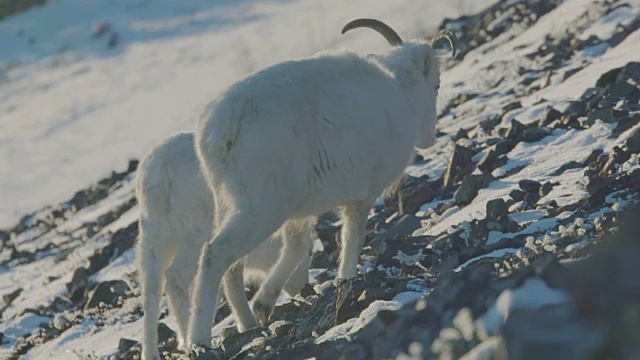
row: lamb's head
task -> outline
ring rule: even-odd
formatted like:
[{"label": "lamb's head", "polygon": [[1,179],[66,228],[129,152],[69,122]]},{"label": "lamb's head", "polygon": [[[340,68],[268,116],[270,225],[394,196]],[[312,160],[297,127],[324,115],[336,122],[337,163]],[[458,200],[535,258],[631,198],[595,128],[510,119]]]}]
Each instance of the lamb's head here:
[{"label": "lamb's head", "polygon": [[454,33],[449,30],[441,30],[431,40],[421,39],[404,42],[393,29],[379,20],[371,19],[356,19],[345,25],[342,30],[343,34],[350,30],[364,27],[372,29],[383,35],[392,47],[388,52],[377,57],[389,70],[395,74],[402,87],[406,92],[407,102],[414,108],[414,112],[421,122],[421,136],[416,146],[420,148],[427,148],[435,144],[436,122],[436,100],[440,83],[440,77],[439,62],[434,50],[447,41],[451,47],[452,57],[455,56],[457,39]]}]

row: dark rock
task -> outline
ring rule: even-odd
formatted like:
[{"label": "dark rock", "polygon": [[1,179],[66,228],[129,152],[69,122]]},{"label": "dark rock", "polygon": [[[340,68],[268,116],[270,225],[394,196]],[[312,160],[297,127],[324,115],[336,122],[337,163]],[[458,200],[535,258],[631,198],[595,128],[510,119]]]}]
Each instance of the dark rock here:
[{"label": "dark rock", "polygon": [[587,121],[589,125],[593,125],[598,119],[606,123],[611,123],[615,122],[615,117],[614,119],[613,111],[610,109],[595,109],[597,110],[592,110],[587,116]]},{"label": "dark rock", "polygon": [[399,192],[398,205],[398,212],[400,215],[409,214],[414,214],[419,210],[422,205],[431,201],[436,197],[436,193],[431,188],[430,184],[419,184],[418,186],[412,189],[404,189]]},{"label": "dark rock", "polygon": [[519,187],[524,191],[527,193],[536,193],[536,195],[539,191],[541,186],[540,182],[532,180],[520,180],[519,183]]},{"label": "dark rock", "polygon": [[[572,117],[581,116],[585,113],[586,109],[586,101],[580,100],[576,101],[571,101],[569,106],[565,110],[563,113],[563,119],[565,116]],[[561,121],[562,123],[562,118]]]},{"label": "dark rock", "polygon": [[139,160],[135,159],[131,159],[130,161],[129,159],[128,166],[126,172],[129,173],[135,172],[136,171],[139,164]]},{"label": "dark rock", "polygon": [[610,93],[611,97],[615,99],[622,99],[626,98],[636,90],[635,86],[626,81],[620,81],[615,83],[611,86]]},{"label": "dark rock", "polygon": [[118,346],[118,350],[121,352],[126,352],[130,350],[130,349],[139,344],[137,341],[129,339],[124,338],[120,338]]},{"label": "dark rock", "polygon": [[500,140],[494,145],[495,151],[497,155],[503,155],[508,153],[511,149],[511,143],[507,140]]},{"label": "dark rock", "polygon": [[540,197],[543,197],[550,193],[553,188],[554,187],[552,183],[548,182],[546,182],[540,187],[539,192]]},{"label": "dark rock", "polygon": [[8,294],[3,295],[3,300],[6,305],[11,305],[12,302],[22,293],[23,289],[24,288],[19,288]]},{"label": "dark rock", "polygon": [[490,172],[496,168],[496,161],[498,158],[498,156],[495,150],[491,149],[490,150],[486,152],[484,156],[481,158],[477,164],[477,168],[484,172]]},{"label": "dark rock", "polygon": [[533,127],[535,128],[531,128],[524,130],[523,136],[523,140],[530,143],[539,141],[551,134],[550,133],[547,129]]},{"label": "dark rock", "polygon": [[561,120],[552,127],[555,129],[580,129],[581,127],[580,123],[577,117],[573,115],[566,115],[559,119]]},{"label": "dark rock", "polygon": [[489,133],[500,123],[500,118],[488,118],[490,119],[483,120],[478,123],[480,127],[484,132]]},{"label": "dark rock", "polygon": [[601,149],[594,149],[589,156],[582,161],[583,166],[589,166],[591,167],[593,163],[597,160],[599,156],[603,154],[603,150]]},{"label": "dark rock", "polygon": [[66,299],[56,296],[49,306],[48,305],[49,310],[53,313],[60,313],[66,310],[69,310],[73,308],[73,303]]},{"label": "dark rock", "polygon": [[112,48],[116,47],[119,43],[120,41],[118,33],[117,33],[114,32],[110,34],[107,44],[108,48]]},{"label": "dark rock", "polygon": [[80,267],[75,270],[72,276],[71,282],[66,284],[66,286],[72,302],[77,304],[83,301],[86,295],[87,290],[89,273],[85,267]]},{"label": "dark rock", "polygon": [[460,128],[454,137],[454,141],[457,141],[461,139],[469,139],[469,137],[468,133],[465,129],[461,128]]},{"label": "dark rock", "polygon": [[93,25],[92,27],[91,34],[92,32],[92,37],[97,38],[102,36],[108,32],[111,28],[111,26],[109,22],[103,21]]},{"label": "dark rock", "polygon": [[492,181],[497,180],[489,174],[484,173],[479,175],[471,175],[466,177],[462,182],[459,188],[454,194],[453,200],[455,204],[465,205],[471,202],[477,195],[479,190],[488,186]]},{"label": "dark rock", "polygon": [[232,335],[228,336],[223,339],[222,346],[224,350],[227,355],[233,355],[239,352],[245,344],[262,335],[262,328],[254,328],[249,330],[242,333],[236,333]]},{"label": "dark rock", "polygon": [[637,113],[632,116],[630,116],[624,117],[619,120],[618,119],[617,125],[612,134],[613,137],[617,137],[619,136],[624,132],[630,129],[634,126],[640,122],[640,113]]},{"label": "dark rock", "polygon": [[522,137],[525,130],[525,126],[521,123],[515,119],[511,121],[511,125],[507,131],[506,135],[504,136],[508,139],[518,139]]},{"label": "dark rock", "polygon": [[630,154],[619,147],[615,146],[612,150],[606,162],[603,166],[600,172],[600,176],[606,176],[616,172],[615,165],[624,163],[626,161],[630,158]]},{"label": "dark rock", "polygon": [[504,216],[508,214],[508,206],[502,198],[498,198],[488,201],[486,204],[486,214],[487,219],[498,220]]},{"label": "dark rock", "polygon": [[583,163],[575,161],[571,161],[569,162],[564,164],[555,171],[554,174],[556,176],[560,175],[566,171],[568,170],[580,168],[584,167]]},{"label": "dark rock", "polygon": [[523,200],[525,195],[525,192],[522,191],[517,189],[515,189],[511,191],[509,195],[514,201],[518,202]]},{"label": "dark rock", "polygon": [[162,343],[167,341],[172,338],[176,338],[176,333],[164,323],[160,322],[157,327],[158,335],[158,339],[159,343]]},{"label": "dark rock", "polygon": [[474,150],[458,145],[456,145],[450,157],[447,169],[444,175],[444,186],[448,187],[454,184],[472,171],[472,158],[474,154]]},{"label": "dark rock", "polygon": [[520,101],[517,101],[510,103],[503,107],[503,109],[502,109],[504,113],[509,112],[516,109],[522,108]]},{"label": "dark rock", "polygon": [[99,283],[96,287],[85,306],[85,310],[86,309],[92,308],[97,306],[101,303],[112,305],[116,304],[117,300],[128,291],[130,290],[129,286],[125,281],[119,280],[112,280]]},{"label": "dark rock", "polygon": [[535,206],[540,199],[540,195],[537,193],[527,193],[524,198],[523,200],[528,206],[529,204],[528,208],[535,208]]},{"label": "dark rock", "polygon": [[629,152],[634,153],[640,153],[640,128],[635,130],[634,129],[633,133],[629,136],[625,142],[626,147]]},{"label": "dark rock", "polygon": [[293,329],[295,325],[293,322],[281,320],[280,320],[273,322],[269,327],[274,337],[283,337],[288,336]]},{"label": "dark rock", "polygon": [[603,88],[612,83],[616,80],[622,69],[623,68],[616,68],[608,71],[601,75],[598,80],[597,80],[595,85],[598,87]]},{"label": "dark rock", "polygon": [[10,240],[11,237],[9,232],[8,232],[1,230],[0,231],[0,244],[3,244]]},{"label": "dark rock", "polygon": [[561,118],[562,114],[557,110],[552,107],[548,106],[545,110],[541,119],[540,119],[538,123],[539,127],[542,127],[547,126],[552,123],[552,122]]},{"label": "dark rock", "polygon": [[302,290],[301,288],[300,295],[305,298],[306,298],[309,296],[316,296],[317,294],[314,288],[311,284],[307,283],[305,284],[304,284]]}]

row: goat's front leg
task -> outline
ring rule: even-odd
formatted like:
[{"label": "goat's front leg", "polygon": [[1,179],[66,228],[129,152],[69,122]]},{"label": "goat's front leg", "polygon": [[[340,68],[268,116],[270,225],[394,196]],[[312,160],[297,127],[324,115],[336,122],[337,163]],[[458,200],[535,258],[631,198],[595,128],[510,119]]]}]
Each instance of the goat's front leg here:
[{"label": "goat's front leg", "polygon": [[354,278],[357,274],[357,267],[359,260],[361,251],[364,241],[366,225],[369,211],[374,201],[361,201],[348,204],[343,209],[343,225],[341,235],[342,244],[340,254],[338,274],[338,279],[349,279]]}]

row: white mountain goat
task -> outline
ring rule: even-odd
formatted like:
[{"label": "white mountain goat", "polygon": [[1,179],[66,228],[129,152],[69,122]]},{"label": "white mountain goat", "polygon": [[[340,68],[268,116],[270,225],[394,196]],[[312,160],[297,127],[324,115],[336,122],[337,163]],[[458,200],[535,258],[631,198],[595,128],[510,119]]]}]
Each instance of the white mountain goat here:
[{"label": "white mountain goat", "polygon": [[[428,148],[435,143],[436,101],[440,79],[439,64],[433,48],[448,40],[455,54],[456,35],[447,30],[440,31],[432,40],[403,42],[396,32],[380,21],[360,18],[346,25],[342,32],[361,27],[372,28],[384,36],[393,47],[384,53],[365,56],[346,51],[323,52],[308,58],[283,62],[259,71],[234,84],[210,104],[197,121],[196,152],[214,195],[216,207],[225,209],[216,213],[216,234],[203,247],[195,280],[188,341],[193,344],[210,345],[213,314],[209,299],[216,298],[219,284],[226,269],[258,246],[263,239],[281,227],[306,222],[308,218],[334,208],[341,209],[343,218],[342,239],[338,277],[344,279],[353,278],[356,274],[368,213],[375,199],[399,179],[414,153],[414,147]],[[277,295],[262,290],[256,294],[253,310],[260,323],[266,322],[272,312]],[[301,247],[302,237],[285,237],[285,247]]]},{"label": "white mountain goat", "polygon": [[[145,359],[159,359],[157,326],[164,279],[166,274],[166,290],[171,311],[177,318],[179,339],[184,342],[189,318],[189,288],[198,267],[197,262],[202,246],[212,236],[213,196],[200,170],[194,147],[194,133],[181,133],[173,136],[152,150],[140,163],[136,181],[136,192],[140,209],[140,236],[137,246],[142,289],[144,316],[143,343],[143,354]],[[225,275],[224,290],[241,332],[257,325],[246,298],[244,290],[243,268],[252,281],[272,277],[285,277],[286,285],[283,289],[291,296],[296,295],[308,279],[309,255],[301,262],[293,258],[300,264],[292,275],[288,266],[284,273],[273,268],[280,255],[282,240],[274,236],[263,242]],[[303,258],[311,248],[311,239],[307,230],[306,239]],[[215,307],[214,298],[207,299],[207,306]],[[271,290],[279,294],[282,288]]]}]

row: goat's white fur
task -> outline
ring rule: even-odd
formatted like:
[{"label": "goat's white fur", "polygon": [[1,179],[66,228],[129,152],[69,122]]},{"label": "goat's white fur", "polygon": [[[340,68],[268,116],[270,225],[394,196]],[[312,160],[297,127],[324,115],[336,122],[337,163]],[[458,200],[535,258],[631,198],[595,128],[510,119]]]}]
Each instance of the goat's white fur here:
[{"label": "goat's white fur", "polygon": [[[164,280],[166,275],[166,290],[171,310],[176,317],[178,325],[178,334],[182,343],[185,339],[189,316],[189,288],[197,269],[197,260],[203,244],[212,237],[213,197],[200,171],[194,148],[193,133],[181,133],[173,136],[152,150],[140,163],[136,181],[136,191],[141,214],[138,246],[139,272],[141,278],[144,314],[143,345],[143,359],[159,359],[157,333],[159,306]],[[307,230],[305,241],[297,252],[283,252],[284,261],[295,264],[293,274],[288,265],[283,271],[278,271],[273,265],[279,260],[282,241],[277,237],[272,237],[263,242],[240,262],[226,273],[224,280],[224,292],[235,316],[240,332],[257,325],[246,298],[244,290],[243,267],[248,278],[255,281],[268,279],[261,285],[279,296],[283,284],[285,292],[294,296],[308,280],[309,255],[311,239]],[[207,300],[207,306],[214,306],[213,297]]]},{"label": "goat's white fur", "polygon": [[[198,119],[196,133],[196,151],[205,175],[213,191],[216,208],[224,208],[215,219],[217,232],[203,247],[195,280],[188,340],[190,344],[210,345],[214,310],[206,300],[217,297],[218,285],[226,269],[238,259],[251,251],[267,236],[283,225],[305,224],[308,218],[334,208],[341,208],[344,221],[338,278],[349,279],[356,275],[359,256],[364,239],[367,215],[375,199],[387,188],[399,179],[414,153],[414,147],[428,148],[435,142],[436,100],[440,74],[438,61],[429,41],[410,41],[381,54],[364,56],[348,51],[323,52],[308,58],[283,62],[257,72],[232,85],[208,106]],[[274,307],[275,297],[259,292],[252,308],[259,321],[267,321]],[[234,249],[222,256],[223,249]]]}]

